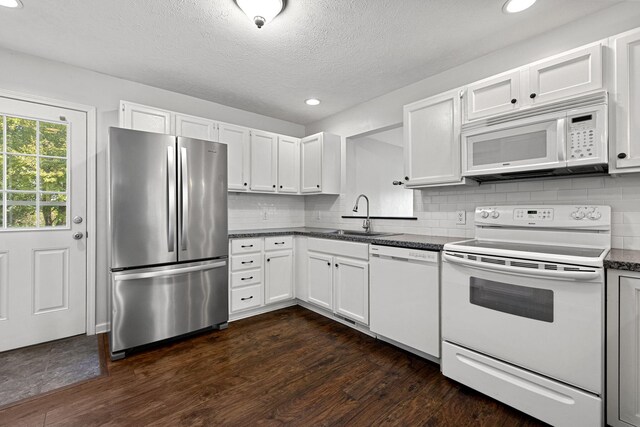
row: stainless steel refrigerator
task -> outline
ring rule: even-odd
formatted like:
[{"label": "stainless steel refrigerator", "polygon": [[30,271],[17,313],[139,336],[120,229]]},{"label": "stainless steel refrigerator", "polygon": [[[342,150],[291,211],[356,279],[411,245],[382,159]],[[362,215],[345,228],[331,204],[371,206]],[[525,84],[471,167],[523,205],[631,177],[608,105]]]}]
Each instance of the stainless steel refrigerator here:
[{"label": "stainless steel refrigerator", "polygon": [[111,308],[110,350],[112,359],[124,358],[125,350],[210,327],[225,328],[228,320],[227,146],[213,142],[111,127],[109,131],[108,155],[109,159],[109,205]]}]

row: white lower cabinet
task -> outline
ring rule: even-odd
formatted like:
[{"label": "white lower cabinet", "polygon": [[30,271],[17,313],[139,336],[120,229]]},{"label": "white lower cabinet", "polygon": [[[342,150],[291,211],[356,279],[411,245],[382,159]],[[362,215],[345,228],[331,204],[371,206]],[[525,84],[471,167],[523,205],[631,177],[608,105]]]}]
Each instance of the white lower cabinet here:
[{"label": "white lower cabinet", "polygon": [[369,319],[369,277],[368,244],[338,241],[312,238],[308,240],[307,265],[308,302],[364,325],[368,325]]},{"label": "white lower cabinet", "polygon": [[614,426],[640,426],[640,351],[640,285],[640,272],[609,270],[607,278],[607,404],[607,424]]},{"label": "white lower cabinet", "polygon": [[291,299],[293,298],[293,250],[286,250],[280,251],[266,252],[264,256],[265,258],[265,304],[268,304]]}]

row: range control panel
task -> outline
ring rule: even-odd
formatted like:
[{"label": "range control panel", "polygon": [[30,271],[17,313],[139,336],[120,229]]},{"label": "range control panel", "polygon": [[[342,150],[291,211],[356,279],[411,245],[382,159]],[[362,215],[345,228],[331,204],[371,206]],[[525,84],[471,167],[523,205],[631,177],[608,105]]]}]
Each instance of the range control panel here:
[{"label": "range control panel", "polygon": [[480,207],[476,208],[474,218],[476,226],[531,227],[560,228],[586,228],[609,229],[611,220],[611,208],[607,206],[554,205],[552,206],[500,206]]}]

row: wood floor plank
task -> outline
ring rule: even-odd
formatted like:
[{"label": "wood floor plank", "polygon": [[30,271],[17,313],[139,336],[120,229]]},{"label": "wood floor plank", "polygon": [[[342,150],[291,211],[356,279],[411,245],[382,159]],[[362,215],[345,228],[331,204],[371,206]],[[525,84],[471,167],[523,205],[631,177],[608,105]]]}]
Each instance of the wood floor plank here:
[{"label": "wood floor plank", "polygon": [[106,361],[107,376],[0,410],[0,426],[107,426],[152,425],[156,426],[265,425],[427,425],[431,426],[470,425],[539,426],[543,424],[528,416],[445,378],[439,371],[438,365],[384,343],[301,307],[292,307],[232,323],[227,330],[209,332],[146,350],[116,362]]}]

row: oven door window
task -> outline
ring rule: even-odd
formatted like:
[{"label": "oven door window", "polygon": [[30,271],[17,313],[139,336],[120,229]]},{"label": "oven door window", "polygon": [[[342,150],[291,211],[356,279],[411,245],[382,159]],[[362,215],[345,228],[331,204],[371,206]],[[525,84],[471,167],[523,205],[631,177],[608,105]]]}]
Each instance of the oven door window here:
[{"label": "oven door window", "polygon": [[554,294],[552,290],[521,286],[505,283],[487,280],[475,277],[470,277],[470,303],[479,306],[496,311],[536,320],[553,323],[554,318]]}]

